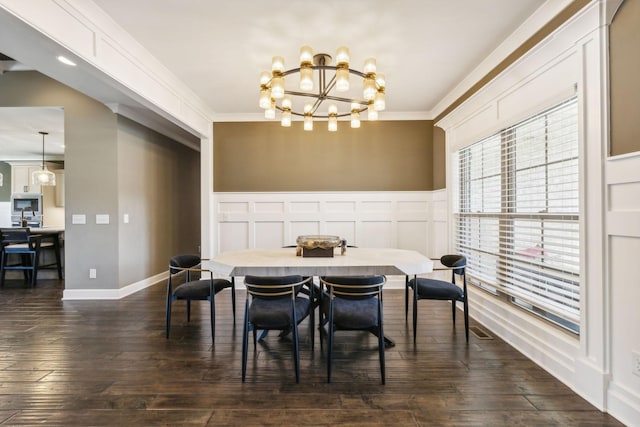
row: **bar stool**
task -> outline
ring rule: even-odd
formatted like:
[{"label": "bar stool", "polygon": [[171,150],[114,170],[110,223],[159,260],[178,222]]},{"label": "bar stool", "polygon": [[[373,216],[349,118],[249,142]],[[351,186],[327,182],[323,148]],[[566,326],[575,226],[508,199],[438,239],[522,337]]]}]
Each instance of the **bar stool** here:
[{"label": "bar stool", "polygon": [[[30,280],[31,287],[35,286],[37,277],[37,273],[40,245],[40,236],[30,236],[29,228],[5,228],[0,230],[0,234],[1,238],[0,243],[1,250],[0,257],[0,286],[4,285],[5,274],[7,270],[22,270],[24,273],[25,281]],[[20,261],[10,265],[10,256],[15,255],[20,256]]]}]

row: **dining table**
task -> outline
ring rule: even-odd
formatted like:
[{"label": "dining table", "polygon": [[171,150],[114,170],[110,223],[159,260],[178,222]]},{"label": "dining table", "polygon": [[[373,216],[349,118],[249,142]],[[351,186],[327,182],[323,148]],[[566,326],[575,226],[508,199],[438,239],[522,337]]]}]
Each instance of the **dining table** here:
[{"label": "dining table", "polygon": [[[433,271],[433,261],[426,256],[416,251],[412,250],[393,248],[348,248],[342,255],[340,250],[336,249],[333,256],[315,257],[301,257],[295,247],[286,248],[257,248],[223,252],[209,259],[202,259],[202,267],[217,274],[232,277],[242,277],[248,275],[271,276],[299,275],[304,277],[377,275],[392,275],[415,276]],[[394,341],[385,336],[385,343],[387,347],[393,347]]]}]

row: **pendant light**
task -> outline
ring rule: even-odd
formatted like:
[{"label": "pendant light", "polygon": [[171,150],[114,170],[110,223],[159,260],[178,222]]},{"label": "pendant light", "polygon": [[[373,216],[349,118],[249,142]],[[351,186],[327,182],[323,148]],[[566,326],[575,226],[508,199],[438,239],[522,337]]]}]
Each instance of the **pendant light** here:
[{"label": "pendant light", "polygon": [[32,173],[32,185],[51,186],[56,186],[55,174],[47,169],[45,165],[45,153],[44,149],[45,139],[45,135],[48,135],[48,132],[41,131],[39,132],[42,136],[42,169]]}]

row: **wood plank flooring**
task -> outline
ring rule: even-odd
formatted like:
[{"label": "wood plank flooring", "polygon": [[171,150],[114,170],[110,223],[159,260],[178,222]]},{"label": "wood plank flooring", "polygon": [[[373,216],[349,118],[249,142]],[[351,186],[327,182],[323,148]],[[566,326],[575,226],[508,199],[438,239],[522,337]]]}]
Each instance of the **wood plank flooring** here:
[{"label": "wood plank flooring", "polygon": [[254,354],[251,346],[246,384],[241,383],[241,332],[244,292],[238,291],[238,313],[235,326],[231,315],[229,290],[217,294],[216,339],[213,347],[206,303],[193,303],[191,323],[187,324],[184,303],[175,303],[170,340],[164,338],[164,282],[118,301],[61,301],[63,281],[41,279],[35,289],[26,288],[20,281],[8,281],[0,291],[0,425],[123,426],[313,425],[412,426],[621,426],[614,418],[599,411],[499,338],[481,339],[472,333],[468,346],[465,342],[462,316],[458,316],[457,331],[452,328],[448,303],[420,301],[418,343],[413,345],[411,328],[404,320],[403,290],[385,290],[385,333],[396,341],[396,346],[386,350],[387,385],[380,385],[376,338],[360,332],[337,333],[332,384],[326,384],[326,360],[316,340],[316,351],[310,351],[307,322],[301,324],[301,382],[295,384],[290,339],[271,332]]}]

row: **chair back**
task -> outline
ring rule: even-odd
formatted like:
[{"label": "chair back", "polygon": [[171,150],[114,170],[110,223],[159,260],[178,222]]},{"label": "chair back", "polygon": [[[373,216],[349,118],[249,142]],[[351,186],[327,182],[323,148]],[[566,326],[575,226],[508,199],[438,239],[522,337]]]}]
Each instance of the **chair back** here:
[{"label": "chair back", "polygon": [[310,279],[299,275],[277,276],[260,276],[246,275],[245,282],[248,294],[250,294],[255,298],[269,298],[280,297],[290,295],[295,295],[299,291],[303,284],[307,283]]},{"label": "chair back", "polygon": [[192,268],[197,266],[201,263],[201,259],[198,255],[187,254],[183,255],[179,255],[173,256],[170,260],[170,273],[175,274],[185,269]]},{"label": "chair back", "polygon": [[29,228],[4,228],[0,230],[1,240],[3,245],[14,244],[29,243]]},{"label": "chair back", "polygon": [[467,262],[466,257],[462,255],[445,255],[440,258],[440,262],[446,267],[453,269],[453,273],[459,275],[464,275]]},{"label": "chair back", "polygon": [[348,299],[357,299],[370,298],[380,294],[382,287],[386,282],[386,276],[367,275],[369,276],[329,276],[321,278],[322,283],[328,288],[330,295]]}]

